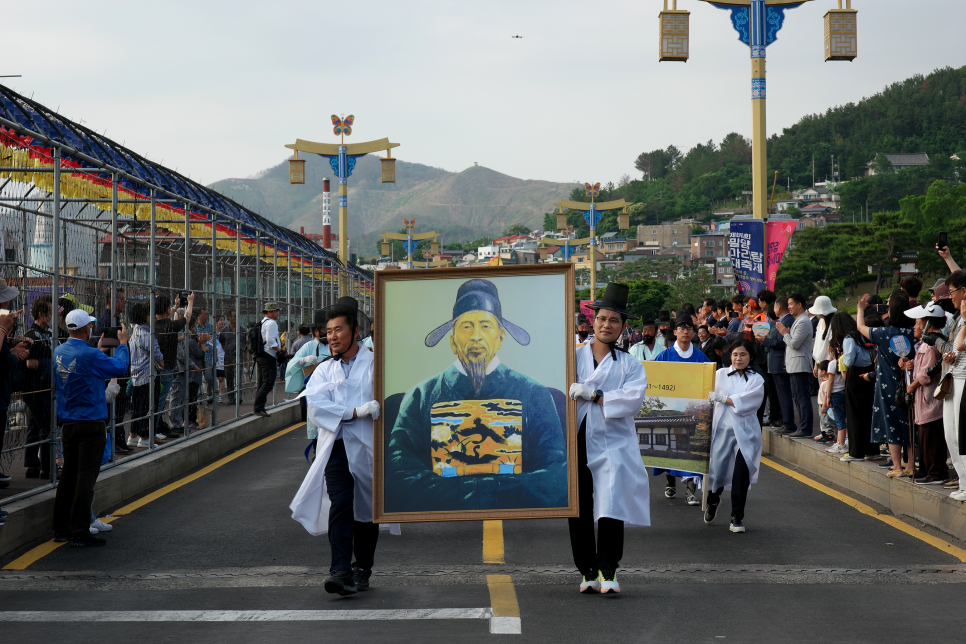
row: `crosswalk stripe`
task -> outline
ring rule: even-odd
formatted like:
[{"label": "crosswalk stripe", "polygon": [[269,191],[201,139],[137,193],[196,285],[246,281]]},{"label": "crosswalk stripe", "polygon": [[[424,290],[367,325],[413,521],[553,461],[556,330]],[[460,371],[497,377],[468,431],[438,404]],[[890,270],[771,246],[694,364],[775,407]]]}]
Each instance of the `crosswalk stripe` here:
[{"label": "crosswalk stripe", "polygon": [[0,611],[0,622],[269,622],[292,621],[366,621],[413,620],[491,619],[493,615],[492,608],[449,608],[445,609],[384,609],[362,610],[199,610],[123,611]]}]

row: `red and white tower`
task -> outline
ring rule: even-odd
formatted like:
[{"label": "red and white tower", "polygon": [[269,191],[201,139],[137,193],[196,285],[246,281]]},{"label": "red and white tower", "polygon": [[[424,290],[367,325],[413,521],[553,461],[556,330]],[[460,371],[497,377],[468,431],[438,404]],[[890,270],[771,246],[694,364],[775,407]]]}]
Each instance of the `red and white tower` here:
[{"label": "red and white tower", "polygon": [[330,180],[326,177],[323,181],[323,248],[328,250],[332,248],[331,222],[330,217]]}]

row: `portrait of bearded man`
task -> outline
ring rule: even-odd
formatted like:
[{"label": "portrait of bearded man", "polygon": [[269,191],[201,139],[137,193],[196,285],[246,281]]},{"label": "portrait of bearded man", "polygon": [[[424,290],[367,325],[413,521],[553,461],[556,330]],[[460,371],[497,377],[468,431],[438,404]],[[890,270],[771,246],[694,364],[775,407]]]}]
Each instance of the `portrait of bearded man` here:
[{"label": "portrait of bearded man", "polygon": [[387,513],[567,507],[568,500],[567,452],[562,420],[549,389],[534,379],[501,363],[498,353],[509,338],[524,347],[530,344],[530,336],[524,329],[503,318],[497,286],[487,279],[470,279],[459,286],[451,319],[427,334],[425,347],[434,347],[449,334],[449,346],[456,359],[447,369],[422,381],[405,393],[389,436],[385,468],[385,509]]}]

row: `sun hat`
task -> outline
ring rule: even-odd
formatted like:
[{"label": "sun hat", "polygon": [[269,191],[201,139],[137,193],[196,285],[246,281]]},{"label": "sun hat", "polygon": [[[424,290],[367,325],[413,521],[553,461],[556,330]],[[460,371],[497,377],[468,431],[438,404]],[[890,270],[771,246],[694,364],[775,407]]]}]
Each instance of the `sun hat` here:
[{"label": "sun hat", "polygon": [[908,309],[905,313],[907,317],[911,319],[932,318],[945,318],[945,312],[939,304],[935,302],[927,302],[927,303]]},{"label": "sun hat", "polygon": [[837,311],[837,309],[833,306],[829,297],[823,295],[816,298],[813,306],[809,309],[809,313],[816,315],[828,315]]},{"label": "sun hat", "polygon": [[262,312],[264,313],[271,312],[281,310],[278,304],[274,302],[269,302],[264,305]]},{"label": "sun hat", "polygon": [[20,291],[16,288],[8,285],[4,279],[0,279],[0,303],[6,303],[15,300],[20,295]]}]

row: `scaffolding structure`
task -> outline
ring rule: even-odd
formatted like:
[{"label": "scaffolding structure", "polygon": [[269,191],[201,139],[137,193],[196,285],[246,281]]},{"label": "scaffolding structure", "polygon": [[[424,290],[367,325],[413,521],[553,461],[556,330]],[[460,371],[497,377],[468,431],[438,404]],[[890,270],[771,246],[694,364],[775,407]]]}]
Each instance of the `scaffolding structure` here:
[{"label": "scaffolding structure", "polygon": [[[279,330],[290,348],[300,323],[312,324],[314,312],[346,294],[356,298],[366,314],[373,315],[373,274],[346,263],[304,236],[274,224],[220,194],[158,164],[0,85],[0,277],[21,292],[10,310],[23,309],[15,334],[20,336],[38,321],[31,312],[50,308],[48,352],[67,338],[63,317],[69,309],[80,307],[99,318],[95,335],[122,322],[138,324],[154,338],[168,311],[160,309],[186,291],[194,292],[195,332],[179,334],[176,367],[150,360],[147,395],[121,378],[121,392],[111,406],[109,430],[121,440],[147,425],[149,432],[148,448],[126,457],[131,459],[177,441],[158,444],[157,434],[181,420],[186,437],[249,413],[255,389],[245,331],[260,321],[264,304],[275,301],[280,306]],[[7,499],[44,490],[57,481],[57,428],[54,371],[48,363],[18,366],[4,425],[0,413],[0,471],[30,476],[31,463],[38,463],[43,476],[0,491]],[[200,393],[191,401],[192,374],[190,343],[206,337],[199,345],[203,350]],[[183,385],[181,409],[173,407],[170,391]],[[111,467],[120,457],[111,449],[104,467]],[[269,404],[283,403],[284,392],[277,389]]]}]

